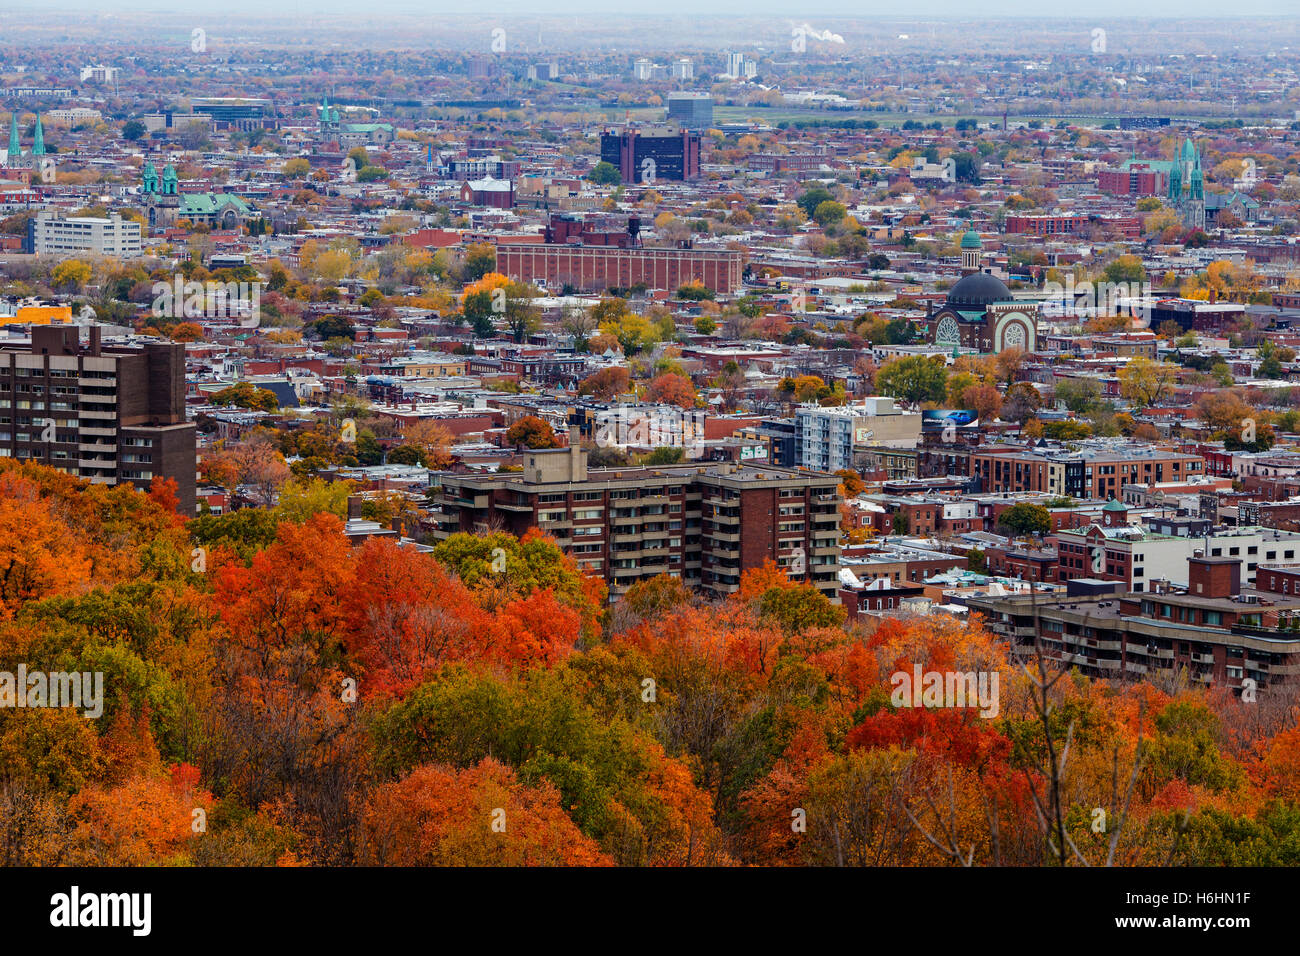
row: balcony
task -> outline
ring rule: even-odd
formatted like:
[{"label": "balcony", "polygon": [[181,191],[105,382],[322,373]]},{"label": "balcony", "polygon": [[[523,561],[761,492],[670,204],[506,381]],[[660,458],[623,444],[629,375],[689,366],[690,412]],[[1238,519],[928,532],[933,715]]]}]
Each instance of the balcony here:
[{"label": "balcony", "polygon": [[[535,506],[531,503],[525,503],[505,501],[499,502],[494,506],[499,510],[518,513],[532,513]],[[475,507],[487,507],[487,496],[485,495],[480,497],[476,497],[473,501]],[[472,502],[466,501],[467,504]],[[481,500],[481,504],[477,503]]]}]

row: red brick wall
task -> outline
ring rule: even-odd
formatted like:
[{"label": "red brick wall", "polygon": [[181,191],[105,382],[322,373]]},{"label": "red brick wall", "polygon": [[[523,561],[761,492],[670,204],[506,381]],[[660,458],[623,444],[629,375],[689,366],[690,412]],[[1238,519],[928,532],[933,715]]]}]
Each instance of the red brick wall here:
[{"label": "red brick wall", "polygon": [[543,280],[549,285],[569,284],[578,288],[599,291],[612,287],[628,287],[642,283],[651,288],[674,290],[691,281],[699,281],[716,292],[731,293],[739,287],[741,280],[741,254],[735,251],[680,249],[621,249],[610,247],[540,245],[526,246],[502,244],[498,246],[497,268],[499,272],[523,282]]}]

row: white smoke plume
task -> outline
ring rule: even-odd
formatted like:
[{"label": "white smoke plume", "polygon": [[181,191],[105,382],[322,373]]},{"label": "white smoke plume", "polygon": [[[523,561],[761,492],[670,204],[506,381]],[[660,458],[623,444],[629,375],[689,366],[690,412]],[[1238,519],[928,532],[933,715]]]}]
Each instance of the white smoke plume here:
[{"label": "white smoke plume", "polygon": [[830,30],[820,31],[805,23],[798,29],[807,36],[820,41],[829,43],[842,44],[845,42],[842,36],[831,32]]}]

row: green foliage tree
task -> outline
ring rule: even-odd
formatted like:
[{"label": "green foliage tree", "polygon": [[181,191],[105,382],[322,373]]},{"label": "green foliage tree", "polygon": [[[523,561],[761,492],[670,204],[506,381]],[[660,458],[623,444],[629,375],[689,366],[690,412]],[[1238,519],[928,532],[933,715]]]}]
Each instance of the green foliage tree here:
[{"label": "green foliage tree", "polygon": [[1015,535],[1045,535],[1051,531],[1051,515],[1047,508],[1027,502],[1020,502],[1004,511],[998,519],[999,525]]},{"label": "green foliage tree", "polygon": [[917,406],[925,402],[941,402],[946,397],[948,372],[942,361],[935,361],[923,356],[909,356],[887,362],[877,371],[875,379],[876,388],[881,392],[913,406]]},{"label": "green foliage tree", "polygon": [[618,168],[609,162],[601,161],[596,164],[588,175],[588,180],[597,185],[604,185],[608,186],[617,185],[621,182],[621,174]]},{"label": "green foliage tree", "polygon": [[804,213],[807,218],[812,219],[817,208],[821,203],[834,200],[834,196],[826,189],[820,186],[816,186],[807,190],[796,199],[796,203]]}]

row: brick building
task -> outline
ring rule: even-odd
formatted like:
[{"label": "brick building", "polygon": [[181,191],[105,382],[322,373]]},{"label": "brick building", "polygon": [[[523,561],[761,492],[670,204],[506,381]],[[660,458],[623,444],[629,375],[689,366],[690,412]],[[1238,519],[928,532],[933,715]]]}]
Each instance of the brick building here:
[{"label": "brick building", "polygon": [[1137,197],[1154,196],[1164,197],[1168,191],[1170,162],[1166,161],[1147,161],[1130,159],[1116,169],[1101,170],[1098,177],[1098,186],[1100,190],[1111,195],[1124,195]]},{"label": "brick building", "polygon": [[969,457],[970,474],[979,478],[982,492],[1037,492],[1071,497],[1077,500],[1118,498],[1125,484],[1144,484],[1178,482],[1204,474],[1204,460],[1198,455],[1145,446],[1098,444],[1075,449],[1053,448],[1030,449],[986,447],[973,450]]},{"label": "brick building", "polygon": [[0,456],[41,463],[100,484],[129,483],[146,490],[154,477],[175,479],[181,515],[194,513],[196,475],[195,426],[185,418],[185,347],[182,343],[150,342],[141,345],[102,345],[99,326],[90,326],[89,344],[82,346],[77,325],[33,326],[31,342],[0,348]]},{"label": "brick building", "polygon": [[625,184],[651,183],[657,180],[671,180],[682,181],[698,178],[700,170],[701,135],[697,130],[677,128],[673,123],[663,128],[643,129],[627,126],[618,131],[610,130],[601,134],[601,160],[617,167]]},{"label": "brick building", "polygon": [[639,285],[652,289],[675,291],[684,284],[697,281],[717,293],[730,294],[740,287],[742,279],[742,257],[740,252],[731,250],[699,250],[692,248],[626,248],[572,244],[526,244],[504,243],[497,246],[497,271],[513,279],[527,283],[540,282],[555,290],[567,286],[582,291],[602,292],[611,288],[627,289]]},{"label": "brick building", "polygon": [[1105,217],[1082,215],[1009,215],[1005,218],[1004,227],[1007,234],[1023,234],[1045,237],[1060,235],[1073,235],[1081,232],[1091,225],[1117,230],[1126,238],[1135,240],[1141,237],[1142,221],[1136,217]]},{"label": "brick building", "polygon": [[982,612],[990,629],[1011,641],[1012,653],[1022,657],[1032,655],[1036,636],[1047,655],[1069,664],[1088,676],[1113,679],[1185,676],[1193,685],[1242,688],[1249,679],[1258,690],[1293,687],[1300,674],[1300,597],[1241,588],[1241,558],[1193,556],[1187,560],[1186,587],[1134,593],[1119,584],[1083,579],[1069,582],[1066,597],[1030,593],[1007,596],[973,596],[964,599],[972,611]]},{"label": "brick building", "polygon": [[439,540],[459,531],[479,534],[498,527],[518,535],[535,526],[553,536],[583,570],[603,577],[615,597],[640,579],[668,573],[716,597],[738,591],[741,573],[773,559],[794,577],[808,580],[831,600],[837,600],[840,557],[837,477],[729,462],[690,466],[587,470],[587,452],[574,443],[569,448],[526,452],[524,473],[444,477],[438,499]]}]

